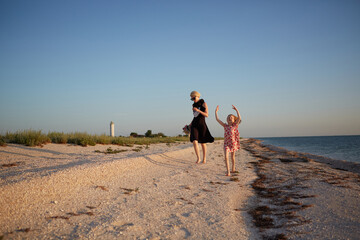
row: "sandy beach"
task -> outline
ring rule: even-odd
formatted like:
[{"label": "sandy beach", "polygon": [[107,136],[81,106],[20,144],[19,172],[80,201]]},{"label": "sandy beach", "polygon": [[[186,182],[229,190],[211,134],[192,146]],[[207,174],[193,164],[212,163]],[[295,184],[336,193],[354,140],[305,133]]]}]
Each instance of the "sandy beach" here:
[{"label": "sandy beach", "polygon": [[[1,178],[0,187],[0,235],[5,239],[159,239],[258,239],[257,228],[251,227],[252,218],[247,212],[250,203],[249,199],[254,195],[251,184],[257,177],[249,161],[255,161],[248,152],[242,151],[237,155],[239,173],[232,182],[225,174],[223,159],[222,141],[219,141],[209,145],[207,164],[195,164],[195,156],[191,143],[165,144],[151,145],[147,148],[143,146],[134,147],[104,146],[85,147],[53,144],[32,148],[19,145],[9,145],[0,149]],[[128,150],[117,154],[103,154],[110,147],[115,150]]]},{"label": "sandy beach", "polygon": [[[242,147],[236,157],[238,173],[231,177],[227,177],[223,160],[223,141],[218,141],[208,145],[208,160],[206,164],[195,164],[196,158],[191,143],[157,144],[146,146],[123,147],[112,145],[100,145],[86,147],[64,144],[48,144],[42,147],[29,147],[13,144],[0,148],[0,239],[356,239],[360,234],[360,181],[358,165],[310,156],[262,145],[260,141],[245,139],[241,141]],[[105,154],[109,148],[120,151],[115,154]]]}]

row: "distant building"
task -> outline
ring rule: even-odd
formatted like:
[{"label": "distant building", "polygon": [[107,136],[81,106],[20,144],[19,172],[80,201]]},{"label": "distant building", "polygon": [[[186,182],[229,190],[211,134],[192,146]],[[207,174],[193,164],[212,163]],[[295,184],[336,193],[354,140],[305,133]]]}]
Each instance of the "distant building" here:
[{"label": "distant building", "polygon": [[111,121],[110,126],[110,136],[113,137],[115,136],[114,126],[114,122]]}]

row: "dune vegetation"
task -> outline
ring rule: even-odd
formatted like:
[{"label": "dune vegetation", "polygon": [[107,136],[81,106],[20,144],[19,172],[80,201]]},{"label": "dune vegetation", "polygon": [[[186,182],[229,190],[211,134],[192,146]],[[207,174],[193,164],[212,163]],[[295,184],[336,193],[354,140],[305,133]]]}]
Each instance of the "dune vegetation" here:
[{"label": "dune vegetation", "polygon": [[84,146],[93,146],[97,144],[104,144],[106,145],[111,144],[123,146],[144,145],[159,143],[173,143],[177,142],[188,141],[189,137],[185,135],[181,136],[181,135],[174,137],[168,137],[162,134],[158,134],[136,137],[131,136],[129,137],[122,137],[124,136],[114,137],[108,136],[104,134],[102,135],[95,135],[84,132],[65,133],[61,132],[54,132],[44,133],[40,130],[22,130],[20,131],[12,132],[8,132],[5,134],[0,135],[0,146],[6,146],[6,144],[11,143],[20,144],[28,146],[41,146],[49,143],[64,144],[72,144]]}]

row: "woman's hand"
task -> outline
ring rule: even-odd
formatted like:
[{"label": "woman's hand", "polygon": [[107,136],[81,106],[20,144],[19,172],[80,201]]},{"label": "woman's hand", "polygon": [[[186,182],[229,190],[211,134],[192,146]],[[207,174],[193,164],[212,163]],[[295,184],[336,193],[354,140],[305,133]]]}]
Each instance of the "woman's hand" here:
[{"label": "woman's hand", "polygon": [[216,114],[219,110],[219,104],[216,108],[215,112]]},{"label": "woman's hand", "polygon": [[193,112],[200,112],[200,110],[198,108],[194,107],[193,108]]},{"label": "woman's hand", "polygon": [[197,112],[205,117],[208,117],[208,108],[206,103],[204,102],[202,106],[205,108],[204,111],[202,111],[199,109],[195,107],[193,107],[193,112]]},{"label": "woman's hand", "polygon": [[232,106],[235,111],[238,111],[236,107],[233,105]]}]

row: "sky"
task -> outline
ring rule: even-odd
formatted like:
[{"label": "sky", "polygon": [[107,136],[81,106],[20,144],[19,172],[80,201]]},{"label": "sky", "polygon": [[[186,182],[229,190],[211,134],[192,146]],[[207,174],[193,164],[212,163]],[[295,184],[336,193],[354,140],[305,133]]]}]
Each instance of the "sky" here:
[{"label": "sky", "polygon": [[220,105],[219,118],[225,122],[227,114],[235,113],[232,104],[239,109],[242,119],[239,130],[242,137],[360,135],[360,1],[356,0],[275,0],[271,1],[191,0],[115,0],[56,0],[52,1],[0,0],[0,134],[27,129],[64,132],[86,132],[92,134],[109,134],[111,120],[115,125],[115,135],[128,136],[132,131],[142,135],[148,130],[170,136],[182,135],[182,127],[192,121],[192,103],[189,95],[192,90],[198,91],[209,107],[209,116],[206,121],[212,136],[223,137],[223,129],[215,120],[215,107]]}]

